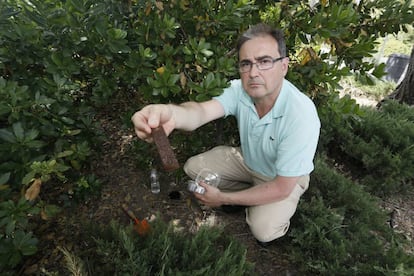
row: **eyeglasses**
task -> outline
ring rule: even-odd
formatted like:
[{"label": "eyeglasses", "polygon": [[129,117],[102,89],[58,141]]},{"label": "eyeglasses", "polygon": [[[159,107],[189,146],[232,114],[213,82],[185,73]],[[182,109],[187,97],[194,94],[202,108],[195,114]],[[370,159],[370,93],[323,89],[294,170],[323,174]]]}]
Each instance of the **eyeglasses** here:
[{"label": "eyeglasses", "polygon": [[281,57],[273,59],[274,58],[267,57],[262,59],[261,59],[256,62],[252,62],[248,60],[241,61],[239,64],[239,71],[242,73],[250,72],[254,63],[259,70],[268,70],[272,68],[273,68],[275,62],[279,61],[285,58],[286,57]]}]

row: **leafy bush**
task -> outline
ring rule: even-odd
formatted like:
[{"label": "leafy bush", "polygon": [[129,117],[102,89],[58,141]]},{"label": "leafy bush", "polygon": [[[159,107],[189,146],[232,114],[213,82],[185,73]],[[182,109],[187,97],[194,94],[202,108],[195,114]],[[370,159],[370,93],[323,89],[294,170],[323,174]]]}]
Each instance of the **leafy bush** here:
[{"label": "leafy bush", "polygon": [[23,197],[16,203],[10,200],[0,203],[0,229],[3,229],[0,233],[0,271],[6,271],[9,269],[14,267],[20,263],[23,257],[34,254],[37,250],[37,245],[38,241],[31,232],[26,231],[29,223],[28,214],[38,214],[39,209],[30,205]]},{"label": "leafy bush", "polygon": [[[96,107],[102,107],[120,94],[133,96],[136,105],[130,108],[136,109],[144,102],[179,102],[190,99],[204,100],[218,94],[237,73],[233,54],[230,50],[240,29],[245,29],[249,23],[249,12],[254,10],[252,3],[246,1],[234,2],[221,1],[123,2],[112,0],[78,0],[58,1],[54,0],[12,1],[5,0],[0,3],[0,141],[0,160],[1,200],[8,200],[36,180],[40,180],[43,186],[47,183],[67,184],[68,191],[82,198],[86,193],[93,193],[99,186],[99,181],[92,176],[82,175],[87,171],[94,149],[92,145],[100,145],[99,129],[95,119]],[[38,207],[49,205],[42,200],[37,203]],[[214,129],[210,125],[210,133],[214,136]],[[206,142],[210,138],[200,135]]]},{"label": "leafy bush", "polygon": [[[252,3],[244,1],[236,2],[223,1],[173,2],[121,3],[111,0],[101,1],[71,0],[62,2],[50,1],[32,1],[28,4],[24,2],[3,4],[2,34],[2,61],[0,65],[5,73],[4,77],[17,82],[29,92],[26,97],[32,101],[37,90],[43,105],[53,104],[61,107],[61,113],[55,114],[62,119],[89,118],[83,114],[71,114],[67,111],[79,112],[75,105],[88,106],[105,104],[119,93],[129,94],[136,98],[136,105],[132,107],[135,111],[141,103],[154,102],[180,102],[190,99],[200,101],[219,94],[228,84],[227,80],[237,76],[234,53],[232,49],[239,30],[248,27],[250,14],[254,9]],[[83,131],[88,128],[78,128]]]},{"label": "leafy bush", "polygon": [[[82,83],[73,77],[79,70],[74,57],[67,49],[61,52],[55,46],[60,40],[55,37],[64,27],[59,31],[52,21],[56,18],[59,7],[43,1],[33,1],[33,5],[23,5],[24,2],[14,1],[3,1],[0,5],[0,67],[2,73],[0,77],[0,172],[1,200],[8,203],[0,206],[3,221],[14,221],[11,206],[28,206],[25,210],[28,214],[21,214],[22,218],[37,209],[36,214],[40,213],[45,217],[57,212],[59,208],[48,203],[45,195],[41,201],[29,202],[19,196],[35,180],[40,180],[44,187],[53,183],[69,182],[65,187],[70,187],[81,178],[82,171],[89,167],[89,160],[92,154],[92,144],[98,142],[99,136],[93,110],[82,97]],[[1,223],[0,230],[5,233],[1,238],[2,250],[1,267],[16,266],[24,255],[30,255],[36,252],[35,239],[31,233],[31,223],[18,224],[14,230],[8,231],[10,223]],[[42,3],[40,9],[49,15],[39,16],[33,6]],[[30,249],[22,251],[26,242]],[[16,241],[16,237],[23,238],[20,243]]]},{"label": "leafy bush", "polygon": [[[335,2],[329,1],[255,1],[260,6],[261,16],[264,20],[281,27],[287,35],[287,45],[290,52],[291,64],[291,69],[287,77],[292,81],[303,91],[314,97],[320,94],[325,95],[327,91],[337,89],[340,78],[352,74],[362,83],[374,84],[372,76],[381,77],[384,73],[385,64],[377,64],[370,58],[375,53],[376,39],[390,33],[398,33],[401,29],[407,32],[407,26],[412,25],[412,15],[413,7],[410,1],[393,2],[381,1],[339,1]],[[386,18],[389,20],[385,23],[381,20]],[[398,18],[392,14],[399,14]]]}]

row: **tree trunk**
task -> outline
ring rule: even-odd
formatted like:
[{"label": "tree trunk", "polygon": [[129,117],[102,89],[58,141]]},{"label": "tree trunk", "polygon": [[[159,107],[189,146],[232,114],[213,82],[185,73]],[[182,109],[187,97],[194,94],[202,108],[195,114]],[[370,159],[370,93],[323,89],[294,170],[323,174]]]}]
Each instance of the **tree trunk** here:
[{"label": "tree trunk", "polygon": [[[413,46],[412,50],[409,63],[405,77],[400,84],[396,87],[395,91],[390,94],[386,99],[391,99],[396,100],[401,103],[405,103],[409,105],[414,105],[414,48]],[[380,106],[381,103],[377,104]]]}]

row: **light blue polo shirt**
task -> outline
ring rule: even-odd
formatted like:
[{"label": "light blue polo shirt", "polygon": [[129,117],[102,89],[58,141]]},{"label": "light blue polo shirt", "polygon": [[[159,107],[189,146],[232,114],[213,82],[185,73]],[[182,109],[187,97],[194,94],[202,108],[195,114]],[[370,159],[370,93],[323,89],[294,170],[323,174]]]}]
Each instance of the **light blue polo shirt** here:
[{"label": "light blue polo shirt", "polygon": [[320,124],[316,108],[311,99],[301,92],[291,83],[286,78],[283,82],[282,88],[274,106],[263,118],[259,118],[252,100],[244,90],[242,86],[241,80],[233,80],[220,96],[213,98],[220,102],[224,108],[226,116],[234,115],[237,119],[240,136],[241,150],[247,166],[254,171],[270,177],[282,176],[291,177],[309,174],[314,168],[313,160],[319,138]]}]

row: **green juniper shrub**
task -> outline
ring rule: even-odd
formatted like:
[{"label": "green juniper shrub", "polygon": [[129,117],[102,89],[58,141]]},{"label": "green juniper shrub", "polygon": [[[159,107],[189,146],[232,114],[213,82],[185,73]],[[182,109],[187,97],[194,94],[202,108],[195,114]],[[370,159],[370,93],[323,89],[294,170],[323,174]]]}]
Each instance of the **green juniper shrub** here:
[{"label": "green juniper shrub", "polygon": [[289,251],[292,261],[297,264],[303,273],[315,273],[325,275],[374,275],[378,274],[391,275],[399,271],[405,275],[414,269],[414,256],[407,254],[400,245],[408,242],[400,234],[394,233],[387,223],[388,215],[380,208],[378,198],[363,190],[361,186],[353,182],[336,171],[325,156],[317,156],[316,167],[311,179],[310,187],[304,197],[292,222],[292,228],[288,234],[292,241]]},{"label": "green juniper shrub", "polygon": [[356,159],[361,160],[364,168],[367,172],[365,176],[361,178],[360,182],[367,187],[368,191],[378,195],[384,196],[414,189],[414,110],[406,105],[397,103],[396,101],[388,101],[382,104],[381,110],[369,109],[364,117],[364,123],[359,129],[355,129],[355,138],[352,144],[347,145],[349,155]]},{"label": "green juniper shrub", "polygon": [[346,97],[334,101],[329,104],[320,107],[320,116],[322,124],[320,150],[328,153],[328,155],[338,161],[345,169],[351,175],[370,192],[382,196],[413,189],[414,169],[414,120],[414,110],[403,104],[399,104],[393,101],[384,102],[383,106],[380,110],[369,107],[362,108],[362,110],[345,108],[346,106],[332,103],[351,103]]},{"label": "green juniper shrub", "polygon": [[112,221],[110,225],[102,228],[97,231],[93,230],[90,234],[93,237],[96,255],[88,257],[92,274],[109,275],[211,275],[252,275],[253,264],[246,261],[246,248],[228,235],[221,228],[202,227],[194,234],[177,231],[174,227],[160,220],[151,221],[151,229],[148,235],[142,236],[138,235],[131,226],[125,227],[116,222]]}]

